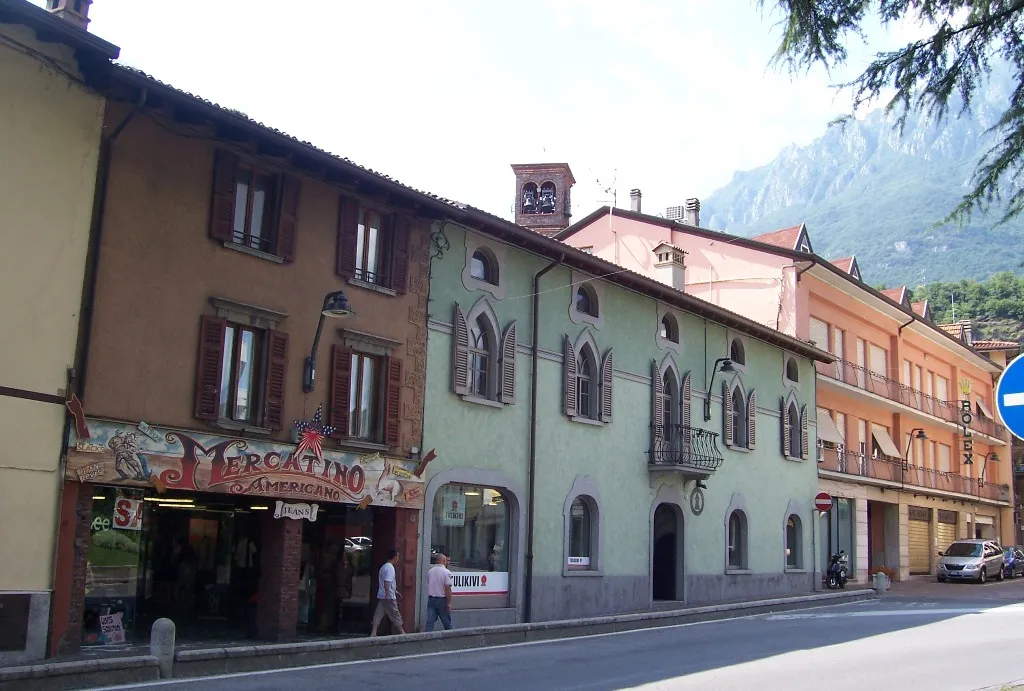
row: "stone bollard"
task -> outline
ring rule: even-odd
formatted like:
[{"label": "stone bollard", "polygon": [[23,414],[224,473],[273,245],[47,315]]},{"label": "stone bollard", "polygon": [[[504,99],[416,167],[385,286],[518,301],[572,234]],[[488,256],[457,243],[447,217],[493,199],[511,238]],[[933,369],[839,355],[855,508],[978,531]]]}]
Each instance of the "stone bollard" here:
[{"label": "stone bollard", "polygon": [[873,589],[879,594],[885,593],[889,586],[889,580],[887,575],[882,572],[878,572],[873,575]]},{"label": "stone bollard", "polygon": [[173,670],[175,646],[175,626],[172,620],[165,618],[160,618],[153,623],[151,631],[150,654],[157,659],[160,679],[168,679],[173,677]]}]

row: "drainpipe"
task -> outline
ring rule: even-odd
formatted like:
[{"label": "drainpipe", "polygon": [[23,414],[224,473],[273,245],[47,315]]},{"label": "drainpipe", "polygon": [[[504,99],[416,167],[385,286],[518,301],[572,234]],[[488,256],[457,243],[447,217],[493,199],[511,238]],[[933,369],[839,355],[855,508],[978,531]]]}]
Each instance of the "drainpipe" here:
[{"label": "drainpipe", "polygon": [[552,262],[535,274],[533,281],[532,304],[531,391],[529,450],[528,471],[528,505],[527,526],[526,569],[524,595],[524,621],[529,624],[532,620],[532,582],[533,576],[534,542],[536,451],[538,369],[539,331],[539,281],[545,274],[563,262],[565,254],[561,254],[557,260]]},{"label": "drainpipe", "polygon": [[811,263],[807,266],[803,268],[798,270],[796,276],[798,284],[802,275],[802,274],[806,272],[818,264],[817,259],[810,259]]},{"label": "drainpipe", "polygon": [[913,323],[916,319],[912,317],[909,321],[904,324],[900,325],[898,328],[898,336],[901,336],[902,332],[902,330]]},{"label": "drainpipe", "polygon": [[[87,271],[80,322],[79,340],[81,352],[77,371],[69,367],[67,399],[70,399],[72,385],[80,399],[84,400],[85,383],[91,336],[92,317],[94,308],[101,237],[109,179],[109,169],[113,145],[116,139],[145,104],[148,92],[143,88],[134,108],[114,129],[108,136],[101,138],[94,193],[92,216],[90,223],[90,245],[88,252]],[[66,411],[58,468],[58,482],[51,570],[51,609],[56,586],[60,545],[60,530],[64,485],[64,475],[71,423]],[[54,624],[52,610],[49,617],[46,642],[47,656],[52,652],[51,648]]]}]

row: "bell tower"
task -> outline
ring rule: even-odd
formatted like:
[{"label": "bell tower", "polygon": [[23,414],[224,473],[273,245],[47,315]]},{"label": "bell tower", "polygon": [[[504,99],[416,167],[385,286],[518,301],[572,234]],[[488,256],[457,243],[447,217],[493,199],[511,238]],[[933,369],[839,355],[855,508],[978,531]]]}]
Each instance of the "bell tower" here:
[{"label": "bell tower", "polygon": [[516,176],[515,223],[545,235],[552,235],[570,226],[571,208],[570,190],[576,182],[567,163],[547,163],[545,164],[515,164],[511,166]]}]

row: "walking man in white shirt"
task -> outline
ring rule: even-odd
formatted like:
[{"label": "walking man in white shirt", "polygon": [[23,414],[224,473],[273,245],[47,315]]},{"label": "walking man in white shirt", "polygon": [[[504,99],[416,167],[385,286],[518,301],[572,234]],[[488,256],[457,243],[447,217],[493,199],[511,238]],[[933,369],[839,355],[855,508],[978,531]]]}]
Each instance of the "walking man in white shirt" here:
[{"label": "walking man in white shirt", "polygon": [[440,618],[445,631],[453,628],[450,615],[452,594],[453,576],[447,567],[448,559],[443,553],[438,553],[435,558],[435,565],[428,571],[427,580],[427,616],[424,631],[432,632],[436,619]]},{"label": "walking man in white shirt", "polygon": [[392,548],[388,554],[388,558],[379,571],[377,598],[377,605],[373,616],[370,636],[375,637],[379,626],[385,615],[390,621],[397,634],[404,634],[403,621],[397,606],[397,599],[402,596],[397,590],[395,565],[398,561],[398,551]]}]

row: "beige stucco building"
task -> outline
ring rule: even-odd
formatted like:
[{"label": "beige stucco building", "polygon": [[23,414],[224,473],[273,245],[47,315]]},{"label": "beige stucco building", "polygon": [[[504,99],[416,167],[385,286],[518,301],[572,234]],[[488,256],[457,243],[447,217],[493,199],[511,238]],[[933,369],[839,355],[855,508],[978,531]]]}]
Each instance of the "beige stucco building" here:
[{"label": "beige stucco building", "polygon": [[5,326],[0,347],[0,564],[0,603],[7,623],[0,632],[0,663],[43,657],[52,588],[61,447],[65,423],[65,400],[75,385],[69,372],[75,361],[105,100],[93,90],[119,49],[85,32],[84,16],[78,23],[20,0],[0,0],[0,93],[4,94],[0,135],[0,203],[2,218],[0,272],[6,288],[0,292],[0,320]]}]

